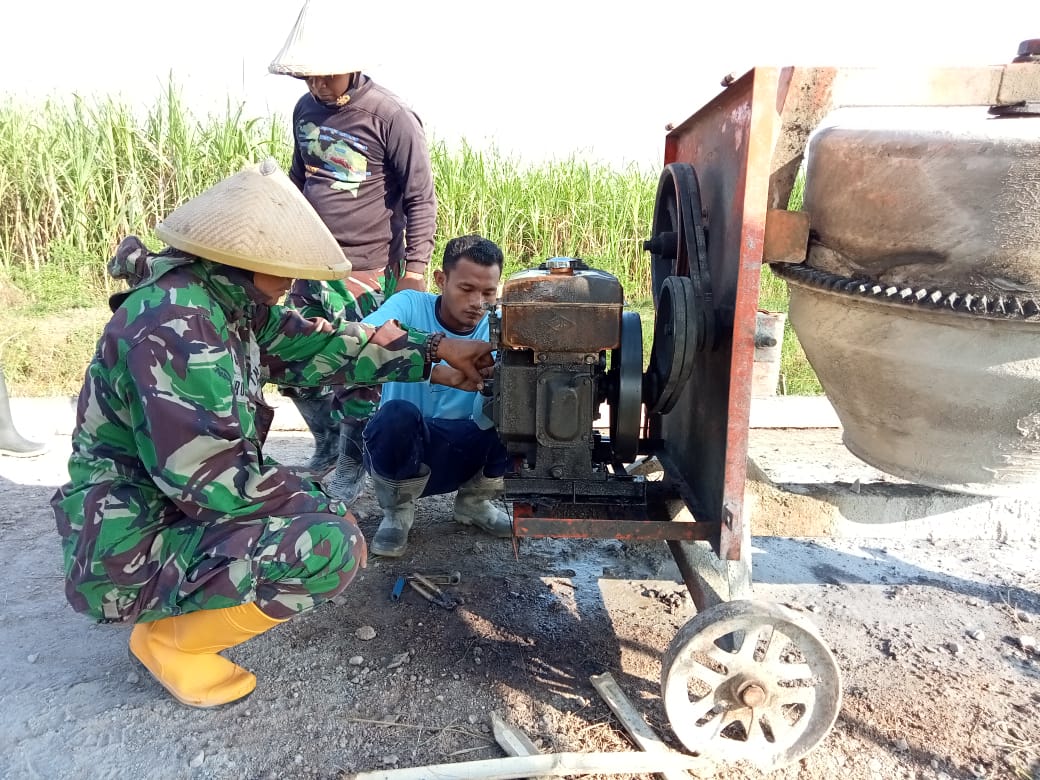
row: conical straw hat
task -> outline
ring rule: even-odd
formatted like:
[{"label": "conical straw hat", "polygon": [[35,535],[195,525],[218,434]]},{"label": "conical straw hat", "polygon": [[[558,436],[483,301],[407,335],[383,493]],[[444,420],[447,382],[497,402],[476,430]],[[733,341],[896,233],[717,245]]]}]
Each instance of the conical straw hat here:
[{"label": "conical straw hat", "polygon": [[291,33],[280,51],[269,66],[269,73],[299,77],[347,74],[373,68],[374,63],[369,61],[357,40],[358,36],[346,37],[335,33],[347,15],[349,6],[341,0],[306,0]]},{"label": "conical straw hat", "polygon": [[260,164],[249,167],[227,178],[180,206],[154,229],[158,237],[171,246],[209,260],[252,271],[283,277],[316,280],[342,279],[350,273],[351,266],[337,242],[321,219],[273,158],[269,158]]}]

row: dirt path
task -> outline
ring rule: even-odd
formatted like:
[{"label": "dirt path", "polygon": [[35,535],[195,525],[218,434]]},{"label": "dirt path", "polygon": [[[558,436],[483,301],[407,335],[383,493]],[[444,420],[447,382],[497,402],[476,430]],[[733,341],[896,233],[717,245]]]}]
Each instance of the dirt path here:
[{"label": "dirt path", "polygon": [[[629,750],[628,743],[587,679],[609,669],[661,736],[671,737],[659,700],[660,656],[693,611],[664,545],[629,545],[615,542],[526,540],[516,561],[509,544],[451,524],[447,498],[424,499],[409,556],[391,563],[375,559],[344,597],[229,653],[258,674],[259,689],[243,703],[212,712],[185,709],[133,672],[126,656],[127,629],[93,625],[67,608],[62,593],[59,549],[47,501],[63,474],[68,438],[54,437],[54,452],[34,462],[0,458],[0,566],[6,574],[0,609],[0,778],[334,778],[359,769],[500,757],[488,730],[495,709],[527,731],[543,750]],[[811,616],[834,651],[844,675],[845,701],[837,726],[803,762],[772,774],[774,778],[1040,778],[1040,656],[1021,649],[1023,637],[1040,635],[1040,544],[823,541],[755,538],[756,597],[787,603]],[[396,575],[416,569],[461,570],[463,607],[448,613],[408,593],[398,605],[388,599]],[[308,452],[309,437],[282,433],[271,440],[271,453],[286,462],[300,462]],[[378,509],[368,493],[357,508],[366,534],[375,530]],[[724,766],[717,777],[760,778],[751,770]],[[358,638],[361,626],[374,628],[374,639]]]}]

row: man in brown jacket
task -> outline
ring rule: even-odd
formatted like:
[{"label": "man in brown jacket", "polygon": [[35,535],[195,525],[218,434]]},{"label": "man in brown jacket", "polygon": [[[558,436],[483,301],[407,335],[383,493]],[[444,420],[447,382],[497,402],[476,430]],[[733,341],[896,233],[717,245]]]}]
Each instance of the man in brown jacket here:
[{"label": "man in brown jacket", "polygon": [[[343,4],[324,0],[307,0],[286,42],[268,70],[304,80],[309,91],[298,100],[292,116],[293,152],[290,176],[335,237],[354,269],[349,277],[337,282],[296,281],[288,300],[306,316],[361,321],[398,289],[426,290],[426,269],[433,251],[437,209],[431,163],[420,119],[396,96],[361,71],[367,64],[357,42],[328,34],[343,14]],[[349,504],[361,493],[365,480],[361,451],[363,428],[379,401],[378,390],[337,388],[289,393],[315,436],[316,450],[309,467],[318,472],[332,467],[333,444],[338,441],[335,472],[326,485],[331,494]]]}]

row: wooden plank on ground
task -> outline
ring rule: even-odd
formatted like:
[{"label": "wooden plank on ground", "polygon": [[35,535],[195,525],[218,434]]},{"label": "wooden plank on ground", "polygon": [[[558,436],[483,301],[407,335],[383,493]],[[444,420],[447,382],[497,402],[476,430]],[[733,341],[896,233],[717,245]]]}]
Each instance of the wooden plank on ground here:
[{"label": "wooden plank on ground", "polygon": [[[590,681],[621,723],[635,744],[642,750],[650,753],[682,755],[665,744],[649,726],[622,690],[609,671],[599,675],[591,675]],[[658,776],[664,780],[689,780],[689,774],[683,770],[658,771]]]}]

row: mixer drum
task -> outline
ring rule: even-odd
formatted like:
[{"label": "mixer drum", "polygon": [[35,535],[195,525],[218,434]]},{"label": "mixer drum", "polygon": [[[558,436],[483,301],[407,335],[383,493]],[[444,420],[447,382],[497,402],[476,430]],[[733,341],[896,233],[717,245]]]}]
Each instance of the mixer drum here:
[{"label": "mixer drum", "polygon": [[842,423],[846,446],[863,460],[888,473],[929,486],[981,495],[1025,496],[1040,493],[1040,233],[1040,117],[990,118],[985,108],[916,108],[912,109],[844,109],[831,115],[814,135],[808,147],[805,202],[812,228],[807,266],[775,267],[790,283],[792,324]]}]

